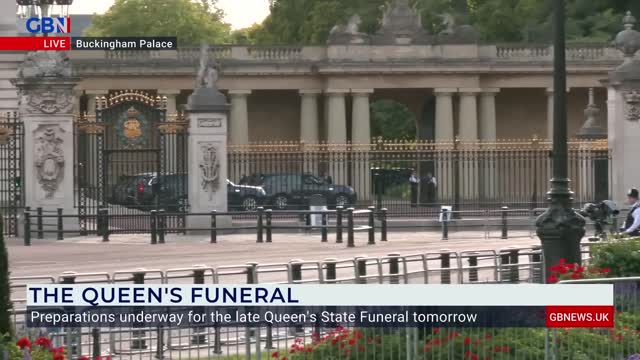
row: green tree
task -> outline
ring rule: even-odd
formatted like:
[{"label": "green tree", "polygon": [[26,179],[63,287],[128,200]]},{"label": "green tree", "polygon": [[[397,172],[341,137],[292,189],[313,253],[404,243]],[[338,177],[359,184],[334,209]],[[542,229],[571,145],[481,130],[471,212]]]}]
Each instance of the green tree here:
[{"label": "green tree", "polygon": [[252,26],[247,28],[235,30],[231,32],[229,40],[230,44],[245,45],[252,45],[257,43],[257,38],[263,30],[262,24],[253,24]]},{"label": "green tree", "polygon": [[86,36],[108,36],[115,37],[138,36],[162,36],[177,37],[179,46],[197,45],[203,41],[220,44],[228,41],[230,26],[222,20],[224,15],[216,6],[216,0],[202,0],[196,3],[189,0],[116,0],[115,4],[103,15],[95,15],[92,26],[86,31]]},{"label": "green tree", "polygon": [[11,334],[12,330],[10,318],[10,311],[12,308],[10,297],[9,270],[9,259],[3,233],[3,222],[0,217],[0,336],[7,334]]},{"label": "green tree", "polygon": [[412,140],[416,139],[416,122],[414,114],[404,105],[392,100],[379,100],[371,103],[372,131],[372,136],[392,140]]}]

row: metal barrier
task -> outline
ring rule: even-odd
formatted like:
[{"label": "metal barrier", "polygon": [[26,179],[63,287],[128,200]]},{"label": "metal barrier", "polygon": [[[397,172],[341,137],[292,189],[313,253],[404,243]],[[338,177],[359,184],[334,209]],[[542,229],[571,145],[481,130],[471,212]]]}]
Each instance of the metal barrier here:
[{"label": "metal barrier", "polygon": [[[109,273],[103,272],[81,274],[68,272],[55,276],[12,278],[12,298],[14,302],[14,324],[24,324],[24,299],[19,296],[30,283],[72,283],[201,284],[265,284],[288,283],[294,284],[379,283],[438,283],[442,284],[459,283],[532,282],[541,281],[542,259],[539,246],[519,248],[507,248],[499,250],[480,250],[456,252],[445,249],[435,252],[411,254],[392,253],[382,257],[369,257],[365,255],[343,259],[330,258],[319,261],[295,260],[285,263],[262,264],[256,263],[218,267],[202,265],[164,270],[152,269],[139,269]],[[187,358],[270,359],[273,352],[287,352],[292,344],[308,344],[314,342],[312,334],[327,334],[328,329],[316,324],[310,327],[294,326],[283,328],[272,326],[220,326],[184,328],[150,328],[140,324],[126,328],[53,329],[49,334],[57,345],[65,344],[70,358],[88,354],[133,359],[150,358]],[[640,278],[626,279],[608,279],[567,282],[622,282],[636,285],[635,290],[616,300],[619,310],[639,312],[640,304],[637,288]],[[422,329],[407,331],[406,345],[392,347],[397,357],[389,356],[384,358],[403,359],[407,350],[416,356],[424,345]],[[371,336],[404,336],[405,330],[390,330],[370,329]],[[513,352],[512,356],[502,358],[538,360],[542,358]],[[451,331],[468,331],[472,334],[480,334],[480,330],[451,329]],[[24,334],[28,329],[18,326],[18,334]],[[586,257],[590,254],[588,245],[582,249]],[[453,354],[443,359],[452,360],[459,358]],[[552,349],[559,355],[564,350]],[[416,342],[422,344],[415,350]],[[514,330],[524,332],[530,330]]]}]

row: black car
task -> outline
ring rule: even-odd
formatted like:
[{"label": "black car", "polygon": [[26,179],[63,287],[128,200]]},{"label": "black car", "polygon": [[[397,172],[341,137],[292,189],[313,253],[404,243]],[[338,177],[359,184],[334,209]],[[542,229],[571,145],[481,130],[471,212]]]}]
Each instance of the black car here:
[{"label": "black car", "polygon": [[[187,183],[188,179],[186,175],[167,174],[163,176],[158,185],[158,177],[154,175],[141,185],[142,193],[137,196],[137,207],[153,209],[157,204],[158,208],[164,209],[170,212],[185,212],[188,201]],[[254,211],[260,206],[264,205],[266,201],[266,193],[261,187],[236,185],[227,180],[227,185],[228,207],[232,210]]]},{"label": "black car", "polygon": [[112,204],[123,205],[134,205],[140,202],[140,197],[144,196],[145,189],[150,188],[149,182],[153,179],[154,175],[152,174],[140,174],[136,175],[130,176],[125,175],[120,177],[117,183],[111,189],[111,197],[110,201]]},{"label": "black car", "polygon": [[307,207],[311,196],[316,195],[322,195],[326,200],[328,205],[333,206],[341,206],[345,207],[356,202],[357,198],[357,194],[353,188],[349,186],[333,184],[315,176],[308,174],[262,174],[249,176],[247,180],[249,184],[263,188],[269,198],[269,202],[275,209],[282,210],[286,209],[292,206],[300,206]]}]

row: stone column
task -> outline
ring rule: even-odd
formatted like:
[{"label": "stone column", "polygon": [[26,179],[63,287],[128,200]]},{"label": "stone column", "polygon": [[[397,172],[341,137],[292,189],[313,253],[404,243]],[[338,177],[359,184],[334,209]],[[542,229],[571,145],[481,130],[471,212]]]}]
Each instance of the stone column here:
[{"label": "stone column", "polygon": [[552,88],[546,88],[547,102],[547,120],[546,124],[547,131],[546,140],[552,141],[553,137],[553,129],[554,107],[554,93]]},{"label": "stone column", "polygon": [[[189,205],[191,213],[208,213],[213,210],[220,212],[227,212],[227,197],[227,138],[229,106],[226,97],[215,88],[199,88],[190,96],[186,111],[189,123],[188,156],[189,161],[188,172]],[[210,218],[206,216],[191,216],[187,218],[187,228],[210,228]],[[230,226],[231,218],[223,216],[217,218],[217,226]]]},{"label": "stone column", "polygon": [[451,144],[455,138],[454,127],[453,95],[458,90],[454,88],[438,88],[434,90],[436,98],[435,141],[443,144],[443,149],[437,152],[434,175],[438,181],[438,201],[445,203],[450,204],[453,198],[454,190],[453,173],[453,163],[454,159],[450,150]]},{"label": "stone column", "polygon": [[96,114],[96,99],[100,97],[105,96],[107,95],[109,91],[107,90],[85,90],[85,94],[87,95],[87,111],[88,115],[92,115],[95,116]]},{"label": "stone column", "polygon": [[346,109],[345,94],[349,92],[348,90],[327,90],[328,110],[328,125],[327,142],[331,144],[346,144],[347,140]]},{"label": "stone column", "polygon": [[0,36],[15,36],[17,31],[16,20],[17,7],[15,1],[0,1]]},{"label": "stone column", "polygon": [[[51,212],[61,207],[64,214],[75,215],[74,200],[74,145],[73,110],[76,100],[73,89],[80,79],[72,77],[70,65],[64,63],[64,55],[53,55],[43,52],[30,54],[23,64],[18,78],[12,81],[19,91],[20,101],[19,113],[25,127],[24,150],[24,183],[25,205],[34,208],[40,207]],[[69,218],[64,221],[65,230],[78,229],[77,219]],[[56,219],[48,219],[44,222],[50,226],[56,224]],[[29,61],[39,65],[39,67],[29,67]],[[43,77],[45,71],[53,76]],[[56,234],[47,234],[48,237]]]},{"label": "stone column", "polygon": [[303,146],[303,164],[302,168],[305,173],[318,174],[318,156],[319,152],[316,144],[320,143],[319,103],[318,99],[323,90],[309,89],[299,91],[301,97],[300,120],[300,141]]},{"label": "stone column", "polygon": [[353,103],[352,110],[352,129],[353,157],[352,168],[354,178],[352,185],[357,193],[360,200],[370,200],[372,192],[370,162],[370,154],[369,152],[371,141],[370,106],[370,96],[374,90],[370,89],[364,90],[360,89],[356,90],[352,90]]},{"label": "stone column", "polygon": [[[496,115],[496,105],[495,98],[500,89],[492,88],[483,89],[480,98],[479,110],[480,116],[479,122],[480,138],[483,142],[495,142],[497,138]],[[495,147],[488,143],[484,150],[483,154],[485,154],[481,160],[480,174],[479,178],[482,183],[482,193],[483,199],[491,201],[496,198],[496,154],[491,150]]]},{"label": "stone column", "polygon": [[458,127],[459,137],[462,142],[464,151],[459,162],[460,200],[464,202],[474,201],[478,199],[479,179],[479,161],[477,149],[474,144],[479,140],[478,121],[478,115],[477,96],[481,89],[468,88],[470,89],[460,89],[460,110]]},{"label": "stone column", "polygon": [[167,98],[166,107],[166,111],[167,115],[173,115],[178,113],[177,105],[177,97],[182,91],[178,89],[162,89],[158,91],[159,96]]},{"label": "stone column", "polygon": [[348,184],[346,148],[347,138],[346,109],[346,101],[345,97],[349,90],[333,90],[327,90],[328,112],[327,141],[329,145],[329,150],[327,153],[325,171],[333,180],[337,184]]},{"label": "stone column", "polygon": [[436,98],[436,113],[435,136],[436,141],[445,141],[449,142],[453,140],[455,136],[454,133],[453,99],[453,93],[457,92],[457,89],[453,88],[439,88],[434,90]]},{"label": "stone column", "polygon": [[461,141],[475,141],[479,139],[478,124],[478,115],[477,96],[481,89],[460,89],[460,110],[458,126],[459,124],[459,137]]},{"label": "stone column", "polygon": [[480,128],[480,139],[487,141],[494,141],[497,139],[496,120],[496,105],[495,98],[500,89],[491,88],[489,89],[483,89],[480,98],[480,122],[479,120]]},{"label": "stone column", "polygon": [[230,143],[233,145],[244,145],[249,144],[249,131],[248,112],[247,97],[251,94],[252,90],[231,90],[229,93],[231,100],[230,129]]},{"label": "stone column", "polygon": [[319,119],[318,98],[322,91],[320,90],[300,90],[301,100],[300,136],[300,140],[307,144],[318,144],[320,139],[319,130]]},{"label": "stone column", "polygon": [[[169,174],[175,174],[179,173],[178,168],[185,169],[185,167],[178,165],[178,134],[164,134],[165,147],[164,145],[165,151],[165,171]],[[181,91],[177,89],[166,90],[158,90],[159,96],[166,97],[166,112],[167,120],[176,119],[178,111],[177,106],[177,97]]]}]

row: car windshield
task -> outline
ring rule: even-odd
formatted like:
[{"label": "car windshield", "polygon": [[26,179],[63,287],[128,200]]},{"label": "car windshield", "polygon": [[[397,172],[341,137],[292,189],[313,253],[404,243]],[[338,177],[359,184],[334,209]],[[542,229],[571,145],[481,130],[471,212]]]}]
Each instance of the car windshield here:
[{"label": "car windshield", "polygon": [[316,177],[312,175],[305,175],[305,184],[313,185],[318,184],[323,184],[324,182],[323,180]]}]

